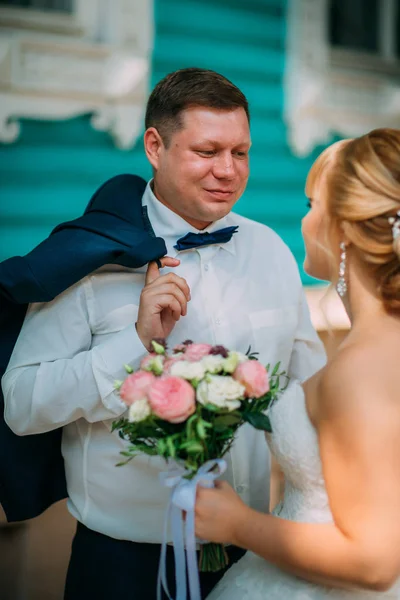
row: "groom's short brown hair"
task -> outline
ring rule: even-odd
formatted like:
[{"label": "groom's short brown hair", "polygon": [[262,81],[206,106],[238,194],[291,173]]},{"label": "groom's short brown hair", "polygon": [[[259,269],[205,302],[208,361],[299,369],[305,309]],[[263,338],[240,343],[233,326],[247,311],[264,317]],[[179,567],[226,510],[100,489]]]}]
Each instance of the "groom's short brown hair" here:
[{"label": "groom's short brown hair", "polygon": [[181,114],[185,109],[194,106],[230,110],[243,107],[250,123],[249,107],[247,99],[240,89],[225,77],[215,71],[193,67],[179,70],[169,74],[157,84],[150,95],[147,105],[145,120],[145,128],[155,127],[163,139],[164,144],[168,146],[173,133],[179,130],[183,125]]}]

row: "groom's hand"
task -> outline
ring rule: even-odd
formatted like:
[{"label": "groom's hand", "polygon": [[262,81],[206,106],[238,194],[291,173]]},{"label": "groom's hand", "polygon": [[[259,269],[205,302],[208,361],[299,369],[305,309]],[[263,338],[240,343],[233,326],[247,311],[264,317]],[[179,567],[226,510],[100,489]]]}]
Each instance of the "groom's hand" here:
[{"label": "groom's hand", "polygon": [[[138,316],[136,327],[139,338],[148,351],[152,351],[151,340],[155,338],[167,338],[180,318],[187,314],[187,303],[190,299],[190,290],[185,279],[173,273],[161,275],[159,267],[155,261],[148,264],[144,288],[141,293]],[[161,267],[176,267],[181,263],[178,259],[167,257],[160,259]]]}]

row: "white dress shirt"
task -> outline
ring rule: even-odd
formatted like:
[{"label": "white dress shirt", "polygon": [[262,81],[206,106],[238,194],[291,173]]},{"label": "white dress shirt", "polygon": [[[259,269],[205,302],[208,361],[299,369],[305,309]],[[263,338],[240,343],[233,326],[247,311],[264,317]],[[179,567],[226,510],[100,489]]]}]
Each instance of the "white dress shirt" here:
[{"label": "white dress shirt", "polygon": [[[125,378],[124,363],[136,366],[146,351],[136,333],[135,325],[146,268],[130,269],[113,265],[107,265],[83,279],[50,302],[31,304],[2,383],[5,400],[5,418],[12,431],[21,435],[41,433],[63,426],[62,451],[65,462],[69,498],[68,507],[73,516],[90,528],[115,538],[143,542],[161,542],[164,516],[170,492],[159,483],[159,472],[166,469],[163,459],[139,455],[124,467],[115,467],[127,443],[110,431],[112,422],[127,410],[114,388],[114,380]],[[207,228],[209,232],[228,226],[239,225],[239,230],[228,243],[177,252],[173,247],[178,238],[195,229],[157,200],[148,183],[143,200],[156,235],[164,238],[169,256],[179,257],[181,264],[172,271],[185,278],[192,292],[187,315],[179,320],[168,340],[169,347],[187,339],[225,346],[242,352],[257,351],[263,364],[281,362],[282,369],[302,381],[324,365],[325,357],[321,343],[312,327],[296,263],[290,251],[278,236],[267,227],[232,213]],[[267,511],[269,500],[269,455],[264,435],[246,424],[241,429],[229,456],[226,477],[245,501],[256,509]]]}]

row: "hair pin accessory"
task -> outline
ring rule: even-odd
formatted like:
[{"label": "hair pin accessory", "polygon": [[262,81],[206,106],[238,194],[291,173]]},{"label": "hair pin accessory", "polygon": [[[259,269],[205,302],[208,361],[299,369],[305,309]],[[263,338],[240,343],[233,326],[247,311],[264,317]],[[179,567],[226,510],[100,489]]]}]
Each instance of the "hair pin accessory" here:
[{"label": "hair pin accessory", "polygon": [[396,212],[396,217],[389,217],[388,220],[390,225],[392,225],[392,230],[393,240],[396,240],[400,235],[400,210]]}]

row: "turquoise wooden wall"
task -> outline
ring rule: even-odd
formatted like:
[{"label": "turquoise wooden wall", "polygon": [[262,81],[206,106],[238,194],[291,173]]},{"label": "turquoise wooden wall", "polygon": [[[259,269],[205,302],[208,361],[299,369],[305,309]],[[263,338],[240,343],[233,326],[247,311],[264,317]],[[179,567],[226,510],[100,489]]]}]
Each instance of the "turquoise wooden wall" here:
[{"label": "turquoise wooden wall", "polygon": [[[287,143],[286,128],[282,118],[284,92],[282,83],[285,61],[285,0],[155,0],[156,35],[152,69],[153,84],[170,71],[187,66],[196,66],[214,69],[224,74],[241,88],[249,99],[252,117],[251,175],[247,191],[237,205],[237,211],[244,215],[268,224],[278,232],[290,246],[301,268],[304,252],[300,232],[300,221],[306,210],[303,190],[307,171],[316,154],[300,161],[292,155]],[[127,152],[116,150],[107,134],[92,130],[88,115],[68,121],[58,122],[23,121],[21,138],[14,144],[0,146],[0,260],[15,254],[24,254],[47,235],[58,222],[79,216],[94,190],[107,178],[117,173],[134,172],[149,178],[150,171],[142,150],[142,139],[138,140],[135,148]],[[313,283],[304,273],[303,283]]]}]

